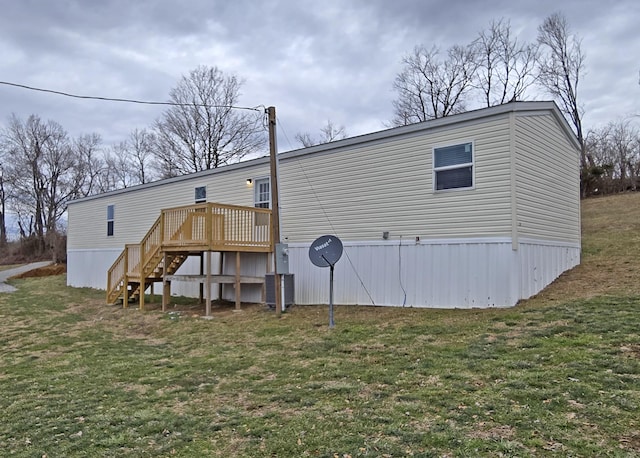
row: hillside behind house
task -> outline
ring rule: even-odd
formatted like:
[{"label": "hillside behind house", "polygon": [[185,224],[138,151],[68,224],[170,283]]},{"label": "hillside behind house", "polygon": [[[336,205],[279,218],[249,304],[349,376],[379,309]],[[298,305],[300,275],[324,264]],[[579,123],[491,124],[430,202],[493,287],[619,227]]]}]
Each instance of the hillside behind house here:
[{"label": "hillside behind house", "polygon": [[536,304],[577,299],[586,299],[603,295],[640,295],[640,193],[627,193],[582,199],[582,256],[580,265],[567,272],[532,299],[523,302],[527,304]]}]

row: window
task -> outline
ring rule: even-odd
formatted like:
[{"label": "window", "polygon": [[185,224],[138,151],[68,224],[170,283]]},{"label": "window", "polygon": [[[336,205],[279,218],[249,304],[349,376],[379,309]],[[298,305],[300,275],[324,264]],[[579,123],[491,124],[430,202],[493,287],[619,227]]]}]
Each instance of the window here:
[{"label": "window", "polygon": [[433,152],[434,172],[434,187],[435,191],[442,190],[468,188],[473,188],[473,149],[472,142],[444,147],[434,148]]},{"label": "window", "polygon": [[270,181],[267,177],[262,179],[255,179],[255,188],[254,201],[255,207],[262,208],[270,208],[271,201],[270,190]]},{"label": "window", "polygon": [[114,205],[108,205],[107,208],[107,236],[113,236],[114,234],[114,215],[115,209]]},{"label": "window", "polygon": [[195,190],[195,203],[199,203],[206,202],[206,186],[202,186],[200,187],[196,187]]}]

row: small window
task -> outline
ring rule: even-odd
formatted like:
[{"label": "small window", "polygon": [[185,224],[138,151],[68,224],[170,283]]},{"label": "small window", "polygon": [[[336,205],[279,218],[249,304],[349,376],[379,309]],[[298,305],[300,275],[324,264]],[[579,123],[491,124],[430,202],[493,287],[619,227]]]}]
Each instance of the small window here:
[{"label": "small window", "polygon": [[472,188],[474,184],[473,181],[473,148],[472,143],[466,143],[438,148],[433,149],[434,175],[434,187],[435,191],[442,190]]},{"label": "small window", "polygon": [[254,201],[255,207],[262,208],[270,208],[271,201],[270,190],[270,181],[267,177],[263,179],[255,179],[255,188]]},{"label": "small window", "polygon": [[200,187],[196,187],[195,190],[195,203],[199,203],[206,202],[206,186],[202,186]]},{"label": "small window", "polygon": [[115,209],[114,205],[108,205],[107,208],[107,236],[113,236],[114,234],[114,221]]}]

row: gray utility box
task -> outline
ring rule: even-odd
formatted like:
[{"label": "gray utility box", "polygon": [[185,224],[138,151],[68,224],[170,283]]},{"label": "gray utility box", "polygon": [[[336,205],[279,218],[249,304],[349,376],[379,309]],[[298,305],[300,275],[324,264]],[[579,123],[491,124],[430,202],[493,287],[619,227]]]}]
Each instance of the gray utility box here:
[{"label": "gray utility box", "polygon": [[[294,304],[295,293],[294,284],[294,274],[282,274],[281,279],[284,289],[283,304],[287,307]],[[275,289],[275,273],[267,273],[265,277],[265,289],[266,303],[270,308],[275,309],[276,298]]]}]

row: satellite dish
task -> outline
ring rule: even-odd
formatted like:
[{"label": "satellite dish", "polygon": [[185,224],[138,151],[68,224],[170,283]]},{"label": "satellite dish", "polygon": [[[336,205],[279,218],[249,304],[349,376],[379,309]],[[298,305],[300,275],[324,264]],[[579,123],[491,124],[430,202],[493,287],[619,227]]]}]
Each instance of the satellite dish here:
[{"label": "satellite dish", "polygon": [[333,267],[341,257],[343,252],[343,247],[342,243],[338,237],[331,235],[325,235],[316,239],[311,245],[309,249],[309,258],[313,264],[319,267]]},{"label": "satellite dish", "polygon": [[309,249],[309,257],[312,263],[319,267],[330,267],[330,282],[329,305],[329,327],[333,328],[335,324],[334,322],[333,303],[333,288],[334,266],[341,257],[343,251],[343,247],[342,243],[338,237],[331,235],[326,235],[318,238],[312,243]]}]

